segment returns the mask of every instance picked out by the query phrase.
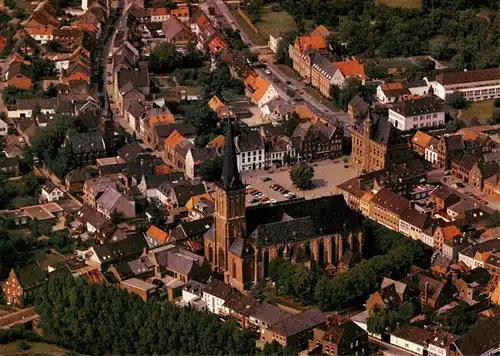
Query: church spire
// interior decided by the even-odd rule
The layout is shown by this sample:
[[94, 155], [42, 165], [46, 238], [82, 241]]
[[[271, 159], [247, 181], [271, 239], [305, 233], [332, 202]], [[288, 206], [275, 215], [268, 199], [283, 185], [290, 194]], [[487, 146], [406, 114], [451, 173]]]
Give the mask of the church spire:
[[233, 131], [231, 121], [228, 117], [227, 126], [225, 139], [224, 160], [222, 176], [221, 182], [222, 188], [227, 191], [241, 189], [243, 186], [240, 177], [237, 164], [236, 153], [234, 142]]

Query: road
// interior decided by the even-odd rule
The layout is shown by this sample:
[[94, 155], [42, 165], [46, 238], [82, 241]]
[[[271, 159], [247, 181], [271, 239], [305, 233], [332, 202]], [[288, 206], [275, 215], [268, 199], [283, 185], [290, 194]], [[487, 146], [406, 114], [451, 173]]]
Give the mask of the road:
[[4, 316], [0, 317], [0, 329], [8, 329], [18, 325], [22, 324], [38, 319], [39, 315], [35, 313], [34, 308], [32, 307], [30, 308], [24, 309], [8, 314]]
[[[301, 90], [302, 94], [298, 95], [302, 100], [315, 110], [323, 115], [331, 116], [333, 120], [346, 121], [347, 117], [343, 111], [333, 111], [303, 90], [305, 86], [305, 83], [297, 80], [293, 77], [289, 77], [284, 73], [273, 63], [267, 62], [266, 67], [272, 73], [269, 75], [265, 74], [264, 69], [254, 69], [259, 75], [267, 78], [276, 88], [279, 94], [283, 99], [293, 101], [294, 98], [290, 98], [286, 93], [286, 89], [291, 85]], [[245, 43], [250, 47], [257, 47], [252, 41], [249, 36], [245, 33], [244, 29], [240, 27], [224, 1], [220, 0], [208, 0], [207, 2], [208, 6], [213, 5], [218, 16], [218, 22], [224, 27], [229, 27], [234, 30], [238, 30], [243, 41]], [[275, 81], [276, 78], [278, 82]], [[292, 84], [287, 84], [288, 82]]]

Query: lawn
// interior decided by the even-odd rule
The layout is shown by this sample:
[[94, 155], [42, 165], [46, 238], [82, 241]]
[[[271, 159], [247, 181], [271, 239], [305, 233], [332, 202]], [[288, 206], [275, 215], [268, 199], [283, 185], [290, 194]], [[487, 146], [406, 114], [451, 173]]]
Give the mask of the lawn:
[[3, 345], [0, 345], [0, 354], [5, 355], [3, 354], [14, 355], [14, 354], [18, 355], [22, 354], [27, 355], [39, 354], [44, 355], [63, 355], [68, 351], [64, 349], [51, 344], [44, 343], [40, 342], [26, 342], [30, 345], [30, 349], [22, 351], [18, 350], [16, 343], [12, 343]]
[[490, 99], [492, 100], [488, 100], [476, 102], [472, 102], [469, 108], [465, 110], [460, 110], [458, 117], [459, 119], [464, 121], [467, 123], [471, 121], [473, 117], [477, 117], [482, 123], [486, 123], [489, 118], [491, 118], [494, 107], [494, 99]]
[[267, 39], [266, 39], [259, 34], [259, 33], [254, 31], [248, 24], [240, 15], [237, 10], [238, 9], [232, 9], [230, 10], [235, 20], [242, 29], [249, 37], [252, 42], [256, 45], [260, 46], [264, 46], [267, 45]]
[[422, 6], [422, 1], [420, 0], [376, 0], [377, 5], [385, 5], [389, 7], [405, 8], [410, 9], [420, 9]]
[[292, 16], [285, 11], [280, 11], [276, 12], [272, 11], [272, 5], [268, 5], [261, 8], [261, 20], [254, 25], [258, 30], [260, 34], [264, 39], [268, 39], [270, 34], [275, 37], [280, 35], [287, 31], [295, 28], [295, 22]]

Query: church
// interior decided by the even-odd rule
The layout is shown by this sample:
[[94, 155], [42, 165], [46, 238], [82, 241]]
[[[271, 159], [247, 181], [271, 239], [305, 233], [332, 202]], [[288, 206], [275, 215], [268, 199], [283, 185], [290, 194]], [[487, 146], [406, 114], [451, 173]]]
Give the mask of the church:
[[225, 281], [241, 291], [250, 289], [254, 283], [267, 277], [269, 262], [278, 257], [289, 259], [294, 263], [306, 263], [313, 261], [326, 270], [335, 270], [339, 264], [355, 255], [360, 256], [363, 246], [363, 238], [360, 224], [361, 216], [347, 206], [342, 195], [335, 195], [306, 200], [300, 199], [250, 207], [245, 206], [245, 186], [238, 171], [232, 124], [228, 119], [226, 133], [222, 179], [216, 184], [215, 200], [214, 224], [204, 237], [204, 254], [214, 270], [224, 273]]

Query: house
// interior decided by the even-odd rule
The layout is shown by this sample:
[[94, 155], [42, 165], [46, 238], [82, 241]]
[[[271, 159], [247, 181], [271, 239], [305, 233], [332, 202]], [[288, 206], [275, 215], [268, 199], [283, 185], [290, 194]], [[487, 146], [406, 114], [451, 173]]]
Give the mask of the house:
[[431, 225], [432, 219], [426, 214], [419, 212], [413, 208], [409, 208], [401, 215], [399, 227], [399, 231], [406, 236], [410, 237], [415, 240], [421, 240], [421, 233]]
[[424, 80], [418, 80], [413, 82], [405, 83], [400, 82], [384, 83], [380, 84], [377, 88], [376, 97], [378, 101], [384, 104], [392, 103], [404, 100], [408, 97], [413, 96], [422, 96], [428, 94], [429, 87]]
[[421, 156], [424, 156], [426, 148], [428, 147], [433, 138], [432, 136], [422, 131], [417, 131], [411, 140], [411, 146], [414, 152], [415, 152]]
[[500, 238], [494, 238], [489, 240], [482, 242], [477, 243], [463, 250], [458, 253], [458, 258], [459, 262], [462, 262], [470, 268], [473, 269], [480, 267], [485, 268], [485, 264], [489, 257], [492, 256], [500, 257], [499, 255], [500, 247]]
[[206, 302], [208, 310], [212, 313], [219, 315], [223, 314], [223, 305], [225, 301], [230, 293], [232, 289], [231, 285], [225, 283], [216, 279], [212, 278], [208, 282], [203, 289], [203, 295], [202, 299]]
[[306, 311], [281, 320], [264, 330], [263, 340], [270, 343], [274, 341], [285, 347], [289, 346], [297, 348], [307, 345], [308, 340], [313, 339], [313, 329], [326, 326], [326, 318], [323, 312], [316, 308], [313, 308]]
[[309, 350], [320, 348], [321, 352], [326, 355], [340, 356], [341, 355], [362, 355], [366, 353], [368, 349], [368, 333], [352, 321], [346, 321], [342, 323], [334, 323], [330, 324], [325, 327], [318, 327], [313, 330], [313, 338], [309, 340]]
[[461, 356], [472, 355], [484, 356], [493, 355], [500, 350], [500, 333], [497, 332], [500, 328], [500, 317], [499, 315], [491, 317], [477, 323], [470, 328], [468, 332], [458, 337], [453, 344], [456, 350], [456, 354]]
[[103, 244], [90, 247], [86, 254], [86, 262], [90, 265], [97, 265], [101, 267], [101, 269], [106, 269], [113, 264], [131, 260], [140, 256], [144, 249], [147, 248], [147, 244], [144, 238], [139, 235], [133, 235], [121, 240], [108, 242]]
[[451, 356], [450, 347], [453, 341], [453, 335], [449, 333], [439, 329], [428, 328], [424, 329], [410, 324], [406, 324], [397, 327], [390, 335], [390, 344], [407, 351], [412, 354], [423, 355], [434, 355]]
[[148, 256], [154, 267], [154, 274], [156, 278], [161, 278], [167, 275], [185, 283], [193, 278], [203, 265], [205, 260], [204, 257], [195, 254], [181, 247], [172, 245], [165, 245], [148, 251], [142, 256]]
[[463, 239], [463, 236], [461, 232], [456, 225], [447, 225], [449, 226], [437, 227], [437, 228], [434, 234], [434, 248], [440, 250], [444, 249], [443, 248], [443, 243], [454, 238], [458, 238], [462, 237]]
[[432, 138], [429, 142], [425, 150], [424, 156], [426, 161], [430, 162], [433, 166], [438, 164], [438, 150], [439, 142], [436, 138]]
[[311, 83], [312, 57], [316, 52], [324, 52], [326, 49], [326, 44], [325, 35], [322, 33], [312, 33], [309, 35], [305, 35], [297, 37], [293, 45], [290, 45], [289, 51], [289, 55], [292, 60], [294, 70], [304, 79], [306, 83]]
[[469, 185], [479, 190], [479, 191], [483, 191], [485, 185], [485, 181], [490, 178], [497, 175], [500, 171], [500, 167], [497, 161], [486, 162], [478, 161], [473, 167], [470, 171], [469, 178]]
[[235, 144], [237, 152], [237, 166], [239, 171], [255, 170], [259, 170], [264, 168], [265, 161], [264, 144], [259, 132], [255, 131], [252, 131], [246, 134], [240, 135], [235, 138]]
[[184, 171], [187, 177], [191, 178], [191, 179], [195, 178], [199, 176], [199, 169], [202, 164], [207, 160], [212, 159], [216, 154], [215, 150], [208, 148], [201, 148], [191, 147], [188, 151], [186, 155], [184, 167]]
[[97, 130], [91, 130], [93, 131], [79, 132], [68, 131], [63, 146], [69, 149], [78, 163], [82, 165], [89, 164], [94, 164], [98, 158], [106, 157], [106, 145], [101, 131]]
[[49, 180], [48, 179], [42, 188], [41, 195], [42, 200], [50, 202], [57, 201], [61, 199], [64, 195], [64, 192], [53, 183]]
[[174, 241], [178, 243], [187, 240], [193, 240], [202, 241], [205, 233], [212, 227], [213, 223], [213, 216], [208, 216], [197, 220], [184, 222], [180, 224], [176, 227], [171, 230], [171, 235]]
[[151, 22], [161, 22], [159, 23], [166, 21], [170, 17], [170, 13], [168, 8], [162, 7], [160, 8], [148, 8], [146, 9], [148, 17]]
[[[390, 164], [394, 164], [406, 161], [409, 149], [408, 144], [408, 140], [402, 137], [398, 131], [389, 120], [375, 113], [368, 107], [366, 116], [362, 119], [350, 117], [351, 121], [355, 122], [350, 128], [352, 139], [352, 158], [359, 166], [363, 172], [371, 172], [380, 170], [386, 168]], [[350, 108], [349, 112], [354, 112]]]
[[434, 205], [433, 210], [436, 212], [441, 210], [446, 209], [450, 206], [460, 201], [460, 197], [457, 195], [450, 189], [445, 186], [439, 186], [431, 193], [430, 197], [431, 201]]
[[172, 43], [178, 46], [185, 46], [192, 41], [195, 41], [196, 39], [195, 35], [191, 32], [190, 28], [175, 16], [171, 16], [168, 20], [162, 23], [162, 30], [164, 34], [167, 43]]
[[370, 202], [370, 218], [395, 231], [399, 231], [400, 225], [400, 218], [409, 208], [409, 201], [405, 198], [387, 189], [382, 188], [374, 195]]
[[378, 308], [389, 307], [408, 301], [416, 294], [415, 290], [411, 288], [411, 285], [404, 280], [398, 281], [393, 280], [389, 278], [384, 278], [378, 291], [370, 295], [366, 303], [366, 309], [369, 313]]
[[500, 68], [492, 68], [488, 69], [482, 69], [451, 73], [446, 73], [437, 75], [434, 81], [429, 78], [424, 78], [429, 86], [433, 88], [435, 96], [436, 95], [445, 101], [447, 95], [456, 92], [460, 92], [468, 101], [478, 101], [500, 97]]
[[5, 75], [6, 79], [6, 86], [12, 86], [18, 89], [27, 90], [31, 89], [32, 84], [32, 80], [29, 67], [23, 63], [19, 62], [14, 62], [10, 64]]
[[451, 168], [451, 161], [456, 155], [464, 150], [465, 146], [464, 140], [462, 135], [449, 135], [445, 134], [439, 141], [438, 146], [438, 165], [440, 168], [449, 169]]
[[168, 233], [164, 231], [153, 225], [145, 232], [145, 238], [149, 246], [149, 247], [153, 248], [157, 247], [166, 243], [169, 235]]
[[196, 136], [196, 129], [191, 123], [187, 123], [182, 121], [176, 121], [172, 123], [159, 124], [153, 125], [151, 129], [147, 134], [148, 136], [144, 139], [149, 142], [150, 142], [152, 146], [158, 148], [156, 149], [164, 148], [164, 142], [172, 133], [175, 130], [183, 136], [189, 140], [194, 140]]
[[254, 73], [252, 73], [246, 77], [244, 81], [245, 89], [245, 94], [250, 97], [252, 101], [260, 107], [264, 106], [268, 102], [279, 97], [278, 92], [270, 82], [264, 78], [259, 76]]
[[144, 154], [144, 149], [140, 144], [136, 142], [132, 142], [132, 143], [127, 144], [122, 147], [118, 150], [118, 156], [123, 160], [127, 162], [131, 161], [135, 161], [143, 152]]
[[11, 269], [6, 281], [2, 285], [2, 289], [5, 300], [8, 305], [13, 305], [23, 307], [33, 302], [37, 290], [45, 284], [47, 280], [47, 278], [40, 266], [36, 262], [23, 267]]
[[125, 219], [130, 219], [136, 217], [135, 206], [135, 202], [116, 190], [115, 188], [108, 186], [104, 191], [100, 197], [96, 201], [96, 207], [98, 211], [110, 219], [113, 213], [122, 213]]
[[92, 177], [89, 171], [84, 167], [76, 168], [68, 173], [65, 178], [65, 184], [66, 190], [72, 193], [80, 193], [83, 191], [83, 187], [84, 183]]
[[405, 131], [411, 130], [416, 128], [444, 126], [445, 120], [445, 111], [444, 102], [436, 96], [429, 96], [415, 99], [409, 99], [398, 103], [389, 109], [389, 120], [398, 130]]
[[48, 98], [44, 99], [16, 99], [16, 103], [14, 108], [11, 108], [8, 112], [8, 118], [31, 118], [33, 110], [38, 106], [41, 114], [47, 114], [51, 115], [55, 113], [56, 108], [58, 104], [58, 100], [54, 98]]
[[120, 289], [122, 289], [134, 294], [138, 295], [144, 301], [146, 301], [157, 294], [159, 288], [158, 284], [153, 284], [137, 278], [132, 278], [125, 280], [121, 281], [119, 285]]
[[342, 155], [342, 148], [343, 132], [342, 128], [329, 124], [324, 123], [318, 120], [309, 120], [309, 121], [301, 123], [296, 127], [291, 137], [291, 141], [297, 153], [301, 158], [309, 160], [325, 159], [329, 158], [331, 159], [336, 158]]
[[186, 157], [190, 149], [194, 148], [194, 145], [187, 139], [176, 130], [173, 130], [171, 134], [165, 139], [164, 144], [164, 159], [166, 163], [184, 172], [185, 167]]
[[[472, 170], [476, 165], [480, 159], [474, 154], [469, 154], [465, 153], [463, 154], [459, 154], [454, 157], [451, 161], [451, 175], [462, 182], [468, 184], [470, 176]], [[480, 172], [477, 172], [479, 179]]]

